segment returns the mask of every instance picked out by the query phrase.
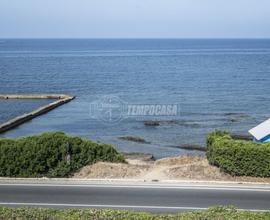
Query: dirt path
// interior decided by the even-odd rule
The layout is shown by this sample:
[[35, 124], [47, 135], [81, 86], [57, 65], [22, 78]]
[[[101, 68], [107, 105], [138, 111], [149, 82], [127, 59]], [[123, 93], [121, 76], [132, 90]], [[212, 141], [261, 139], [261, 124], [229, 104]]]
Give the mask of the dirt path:
[[81, 170], [74, 174], [73, 178], [103, 179], [139, 179], [147, 181], [172, 180], [194, 180], [217, 181], [226, 181], [249, 182], [261, 182], [270, 183], [270, 178], [242, 177], [234, 177], [224, 173], [219, 170], [219, 168], [209, 165], [206, 157], [200, 156], [181, 156], [177, 157], [166, 158], [154, 161], [149, 159], [131, 158], [126, 159], [127, 163], [126, 164], [120, 163], [115, 163], [99, 162], [95, 164], [86, 166], [81, 169]]

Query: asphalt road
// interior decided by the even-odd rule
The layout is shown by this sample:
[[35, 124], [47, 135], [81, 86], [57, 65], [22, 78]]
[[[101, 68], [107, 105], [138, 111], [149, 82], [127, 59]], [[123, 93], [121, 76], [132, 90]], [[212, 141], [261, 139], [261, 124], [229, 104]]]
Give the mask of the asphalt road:
[[109, 208], [137, 210], [154, 212], [158, 213], [163, 212], [177, 212], [185, 210], [200, 210], [216, 205], [233, 205], [240, 209], [247, 209], [256, 211], [261, 210], [265, 211], [270, 209], [270, 186], [264, 185], [208, 185], [184, 183], [161, 185], [163, 184], [119, 183], [71, 183], [57, 183], [53, 182], [41, 183], [23, 183], [19, 182], [5, 183], [0, 183], [0, 205], [9, 206], [32, 206], [62, 208]]

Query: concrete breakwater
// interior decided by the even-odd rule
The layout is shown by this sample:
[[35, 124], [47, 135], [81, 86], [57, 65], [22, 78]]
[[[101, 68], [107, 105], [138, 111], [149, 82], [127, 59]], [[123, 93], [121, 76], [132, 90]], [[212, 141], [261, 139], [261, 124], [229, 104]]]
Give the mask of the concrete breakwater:
[[63, 94], [0, 94], [0, 99], [60, 99], [73, 98], [75, 97]]
[[0, 124], [0, 133], [2, 133], [7, 131], [24, 123], [38, 116], [46, 113], [68, 102], [69, 102], [75, 98], [75, 96], [71, 96], [62, 94], [45, 94], [37, 95], [33, 94], [25, 95], [6, 95], [0, 94], [0, 99], [54, 99], [56, 100], [46, 105], [32, 111], [19, 116], [12, 119], [4, 123]]

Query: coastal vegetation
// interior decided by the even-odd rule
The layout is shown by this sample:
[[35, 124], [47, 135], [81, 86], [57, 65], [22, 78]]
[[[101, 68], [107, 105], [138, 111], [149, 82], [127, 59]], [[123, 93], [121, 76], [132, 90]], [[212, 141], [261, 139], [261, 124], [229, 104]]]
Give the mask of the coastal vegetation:
[[210, 164], [220, 167], [221, 170], [232, 175], [237, 176], [247, 176], [266, 177], [270, 177], [270, 143], [256, 143], [252, 141], [240, 140], [236, 140], [231, 137], [230, 134], [224, 131], [216, 131], [208, 135], [207, 140], [207, 152], [206, 154]]
[[122, 154], [119, 154], [111, 145], [95, 143], [89, 140], [85, 140], [78, 137], [73, 137], [65, 135], [63, 132], [52, 132], [50, 133], [44, 133], [40, 135], [26, 137], [13, 139], [0, 138], [0, 176], [5, 177], [63, 177], [68, 176], [84, 166], [98, 161], [117, 162], [124, 162], [124, 158]]
[[64, 219], [77, 220], [81, 219], [102, 220], [120, 220], [124, 219], [135, 220], [189, 220], [212, 219], [210, 220], [218, 219], [216, 220], [227, 219], [236, 220], [259, 219], [263, 220], [266, 219], [270, 219], [270, 212], [259, 212], [243, 211], [239, 211], [232, 207], [212, 207], [206, 210], [202, 211], [183, 212], [175, 214], [168, 214], [158, 215], [142, 212], [126, 211], [114, 210], [92, 209], [56, 209], [34, 208], [14, 208], [0, 207], [0, 219], [18, 219], [22, 220], [47, 219], [57, 219], [59, 220]]
[[[68, 136], [61, 132], [50, 132], [39, 135], [13, 139], [0, 138], [0, 176], [5, 177], [67, 177], [78, 176], [83, 178], [87, 177], [100, 178], [114, 177], [121, 178], [144, 178], [149, 179], [154, 178], [152, 172], [156, 176], [159, 172], [160, 178], [173, 179], [185, 178], [200, 179], [208, 179], [233, 180], [238, 176], [246, 181], [264, 181], [258, 177], [270, 177], [270, 144], [260, 144], [250, 141], [234, 139], [229, 133], [221, 131], [216, 131], [208, 135], [206, 157], [202, 156], [182, 156], [162, 159], [154, 161], [152, 155], [137, 154], [125, 155], [119, 153], [110, 145], [98, 143], [78, 137], [74, 137]], [[120, 139], [142, 143], [147, 143], [144, 139], [136, 138], [132, 136], [125, 136]], [[192, 147], [195, 150], [204, 150], [196, 146], [184, 146], [184, 149]], [[94, 170], [91, 172], [92, 176], [84, 174], [85, 170]], [[144, 157], [153, 159], [143, 160]]]

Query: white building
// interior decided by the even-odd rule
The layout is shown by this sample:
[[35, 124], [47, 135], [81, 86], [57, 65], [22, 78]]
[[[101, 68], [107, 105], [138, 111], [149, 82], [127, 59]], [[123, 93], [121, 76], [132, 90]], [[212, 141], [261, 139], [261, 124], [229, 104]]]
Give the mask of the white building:
[[255, 141], [260, 142], [270, 142], [270, 117], [269, 119], [255, 127], [250, 130], [249, 129], [249, 133], [253, 136]]

